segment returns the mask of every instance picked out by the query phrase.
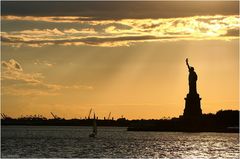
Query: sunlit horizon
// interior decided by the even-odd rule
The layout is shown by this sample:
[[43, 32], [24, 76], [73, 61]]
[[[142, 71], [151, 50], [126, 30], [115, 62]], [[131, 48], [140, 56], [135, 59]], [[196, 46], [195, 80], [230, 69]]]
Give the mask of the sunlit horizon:
[[[12, 2], [2, 2], [3, 8], [2, 14], [1, 41], [2, 45], [1, 58], [1, 81], [2, 93], [1, 112], [14, 118], [29, 115], [42, 115], [48, 118], [52, 118], [51, 112], [62, 118], [70, 119], [87, 117], [90, 109], [93, 108], [98, 118], [102, 119], [110, 114], [115, 119], [123, 117], [130, 119], [157, 119], [178, 117], [183, 114], [185, 103], [184, 99], [188, 92], [188, 69], [184, 60], [189, 57], [189, 64], [194, 67], [198, 76], [197, 89], [201, 99], [201, 106], [203, 113], [215, 113], [220, 110], [239, 110], [239, 34], [240, 18], [238, 12], [237, 2], [211, 2], [209, 6], [206, 2], [182, 2], [182, 6], [175, 10], [174, 5], [181, 2], [134, 2], [122, 2], [110, 3], [76, 2], [71, 3], [55, 2], [56, 6], [55, 11], [49, 11], [53, 2], [31, 3], [32, 7], [24, 10], [27, 2], [16, 3]], [[208, 9], [197, 9], [198, 5], [208, 7]], [[208, 10], [212, 5], [216, 7], [212, 10]], [[62, 3], [66, 5], [65, 9], [61, 8]], [[77, 3], [81, 9], [75, 7]], [[115, 8], [115, 13], [111, 15]], [[137, 8], [133, 7], [138, 4]]]

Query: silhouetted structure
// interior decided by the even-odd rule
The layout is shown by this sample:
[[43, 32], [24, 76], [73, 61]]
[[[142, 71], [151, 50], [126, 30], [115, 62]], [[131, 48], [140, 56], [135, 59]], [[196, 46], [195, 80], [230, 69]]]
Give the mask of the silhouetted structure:
[[[110, 120], [96, 119], [97, 126], [107, 126], [128, 127], [128, 131], [167, 131], [198, 132], [228, 132], [239, 133], [239, 116], [240, 110], [221, 110], [214, 114], [202, 114], [202, 115], [199, 121], [190, 120], [190, 122], [187, 120], [183, 120], [183, 118], [161, 119], [152, 119], [146, 120], [142, 119], [136, 120], [129, 120], [125, 118], [120, 118], [116, 120]], [[49, 126], [93, 126], [93, 119], [66, 119], [62, 118], [58, 119], [48, 119], [40, 115], [30, 115], [25, 117], [15, 118], [10, 117], [1, 119], [1, 125], [20, 125]]]
[[202, 115], [201, 104], [200, 102], [201, 98], [200, 98], [198, 93], [197, 92], [197, 84], [196, 86], [197, 78], [198, 78], [196, 72], [194, 71], [194, 67], [189, 66], [188, 61], [188, 59], [186, 59], [186, 63], [188, 67], [189, 73], [189, 79], [188, 77], [189, 83], [189, 93], [188, 93], [186, 98], [185, 99], [185, 107], [183, 117], [188, 120], [196, 120], [200, 119], [201, 115]]

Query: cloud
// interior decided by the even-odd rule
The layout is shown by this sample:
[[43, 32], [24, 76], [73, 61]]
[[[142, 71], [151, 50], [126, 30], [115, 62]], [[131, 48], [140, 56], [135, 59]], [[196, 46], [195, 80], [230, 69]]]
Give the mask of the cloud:
[[54, 64], [49, 62], [45, 60], [39, 61], [41, 60], [36, 60], [34, 63], [34, 65], [39, 65], [49, 67], [53, 67]]
[[10, 61], [2, 61], [3, 70], [2, 73], [2, 80], [12, 80], [24, 82], [28, 83], [32, 83], [32, 84], [36, 83], [40, 83], [41, 79], [44, 78], [41, 73], [34, 73], [30, 74], [28, 73], [24, 73], [24, 72], [21, 66], [18, 62], [13, 59], [8, 60]]
[[8, 69], [9, 70], [11, 70], [22, 71], [22, 67], [21, 66], [18, 62], [13, 59], [8, 60], [10, 61], [2, 61], [2, 66]]
[[239, 29], [234, 28], [236, 29], [229, 29], [225, 35], [226, 36], [239, 36]]
[[2, 90], [3, 95], [19, 96], [55, 96], [60, 94], [57, 92], [48, 91], [44, 91], [37, 89], [33, 89], [21, 88], [14, 86], [9, 86], [7, 87], [3, 87]]
[[68, 85], [54, 84], [43, 81], [44, 77], [41, 73], [27, 73], [23, 70], [21, 65], [20, 64], [20, 63], [13, 59], [8, 60], [10, 61], [2, 61], [2, 68], [3, 66], [1, 80], [2, 78], [2, 87], [3, 91], [2, 92], [3, 94], [12, 95], [21, 95], [19, 96], [26, 95], [59, 95], [61, 90], [92, 90], [93, 88], [92, 86], [84, 85]]
[[81, 19], [104, 20], [110, 20], [133, 19], [151, 19], [166, 18], [187, 17], [199, 15], [237, 15], [239, 11], [239, 1], [153, 1], [148, 2], [146, 1], [113, 1], [102, 2], [92, 1], [82, 1], [58, 2], [54, 1], [44, 2], [37, 1], [33, 2], [27, 1], [26, 2], [20, 1], [16, 2], [10, 1], [4, 1], [0, 4], [2, 5], [2, 10], [1, 12], [2, 16], [10, 15], [19, 16], [33, 16], [37, 17], [60, 16], [58, 17], [67, 16], [77, 16], [82, 17]]
[[63, 39], [46, 39], [34, 40], [36, 39], [29, 40], [25, 40], [25, 39], [20, 37], [18, 38], [2, 38], [2, 42], [12, 43], [25, 44], [31, 46], [36, 45], [40, 47], [40, 46], [57, 44], [64, 45], [84, 45], [103, 46], [108, 46], [107, 44], [109, 44], [109, 46], [119, 46], [114, 44], [122, 44], [126, 45], [131, 42], [144, 41], [162, 39], [171, 39], [174, 37], [158, 37], [149, 35], [143, 36], [145, 35], [142, 36], [121, 36], [97, 37], [88, 37], [86, 38], [82, 37], [80, 38], [74, 37]]
[[[223, 15], [216, 15], [214, 16], [200, 16], [180, 18], [150, 19], [125, 19], [113, 21], [106, 20], [97, 21], [93, 20], [75, 20], [79, 17], [66, 17], [62, 18], [72, 23], [83, 23], [89, 25], [89, 28], [84, 28], [79, 30], [74, 28], [62, 30], [56, 28], [52, 29], [41, 29], [26, 30], [7, 32], [2, 32], [2, 43], [15, 47], [18, 47], [24, 45], [35, 47], [40, 47], [50, 45], [86, 45], [110, 47], [121, 46], [128, 46], [136, 42], [157, 41], [196, 40], [224, 40], [235, 39], [239, 37], [238, 33], [232, 30], [238, 30], [240, 23], [240, 19], [238, 15], [225, 16]], [[30, 18], [49, 21], [53, 20], [52, 22], [59, 22], [52, 19], [56, 19], [51, 17], [27, 17], [27, 19], [32, 20]], [[55, 17], [59, 19], [62, 17]]]

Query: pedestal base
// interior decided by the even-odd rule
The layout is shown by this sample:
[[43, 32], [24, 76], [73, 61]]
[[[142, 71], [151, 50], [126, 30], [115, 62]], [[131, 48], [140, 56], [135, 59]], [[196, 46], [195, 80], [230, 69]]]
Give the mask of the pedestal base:
[[192, 120], [196, 119], [200, 119], [200, 118], [202, 114], [201, 106], [200, 102], [201, 98], [200, 99], [199, 94], [195, 93], [189, 93], [185, 99], [185, 107], [183, 117], [186, 119]]

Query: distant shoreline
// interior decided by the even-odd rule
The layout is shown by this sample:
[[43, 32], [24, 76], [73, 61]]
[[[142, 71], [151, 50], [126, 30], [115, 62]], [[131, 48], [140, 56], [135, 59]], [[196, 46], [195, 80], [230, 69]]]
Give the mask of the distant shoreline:
[[[116, 120], [112, 119], [96, 119], [97, 126], [104, 126], [123, 127], [127, 127], [127, 131], [148, 131], [171, 132], [218, 132], [235, 133], [239, 133], [239, 116], [240, 110], [221, 110], [214, 114], [204, 114], [199, 117], [201, 118], [186, 118], [182, 116], [178, 118], [153, 120], [155, 119], [147, 120], [129, 120], [125, 118], [120, 118]], [[8, 117], [1, 119], [1, 126], [7, 125], [30, 126], [93, 126], [93, 119], [89, 118], [85, 119], [71, 119], [67, 120], [62, 118], [50, 119], [42, 118], [33, 116], [29, 118], [18, 118], [16, 119]]]
[[[202, 130], [194, 131], [178, 130], [163, 130], [144, 128], [141, 129], [133, 128], [125, 126], [98, 126], [101, 127], [109, 127], [122, 128], [126, 128], [127, 131], [138, 132], [174, 132], [191, 133], [240, 133], [239, 131], [239, 127], [234, 128], [232, 129], [216, 130], [208, 130], [210, 131]], [[82, 127], [91, 127], [91, 125], [83, 125], [85, 126], [81, 125], [23, 125], [25, 124], [17, 125], [10, 124], [8, 125], [3, 125], [3, 124], [0, 126], [7, 126], [5, 127], [12, 126], [20, 126], [18, 127], [27, 126], [34, 126], [41, 127], [45, 126], [54, 127], [62, 126], [67, 127], [73, 126]]]

